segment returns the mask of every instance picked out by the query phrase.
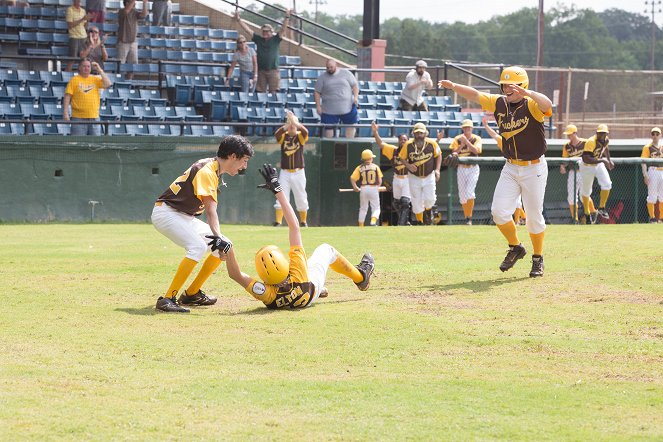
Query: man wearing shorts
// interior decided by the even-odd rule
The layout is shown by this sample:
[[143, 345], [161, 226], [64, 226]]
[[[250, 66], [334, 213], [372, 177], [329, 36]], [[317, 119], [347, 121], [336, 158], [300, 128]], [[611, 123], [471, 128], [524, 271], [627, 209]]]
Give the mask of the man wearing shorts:
[[[338, 69], [335, 60], [329, 59], [326, 64], [326, 71], [321, 74], [316, 83], [314, 95], [316, 104], [316, 109], [321, 118], [321, 124], [337, 125], [341, 123], [345, 125], [353, 125], [358, 122], [357, 107], [359, 89], [357, 81], [353, 74], [346, 69]], [[345, 138], [354, 138], [356, 127], [348, 126], [345, 130]], [[324, 137], [334, 137], [334, 127], [325, 127]]]

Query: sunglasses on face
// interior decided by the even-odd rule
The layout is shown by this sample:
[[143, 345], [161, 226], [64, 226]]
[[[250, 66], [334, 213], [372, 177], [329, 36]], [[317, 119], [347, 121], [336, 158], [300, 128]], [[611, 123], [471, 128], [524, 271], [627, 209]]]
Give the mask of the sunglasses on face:
[[658, 132], [652, 132], [651, 135], [654, 136], [658, 136], [661, 134]]
[[91, 30], [88, 32], [93, 33], [99, 33], [99, 31], [97, 30]]

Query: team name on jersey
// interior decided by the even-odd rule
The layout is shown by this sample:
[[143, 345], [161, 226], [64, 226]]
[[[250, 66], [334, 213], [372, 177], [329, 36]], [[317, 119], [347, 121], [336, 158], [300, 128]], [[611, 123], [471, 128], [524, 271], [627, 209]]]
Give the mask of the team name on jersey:
[[662, 158], [663, 156], [663, 147], [658, 147], [652, 144], [651, 144], [647, 147], [649, 147], [649, 152], [650, 158]]
[[307, 306], [313, 298], [314, 292], [314, 287], [312, 283], [308, 282], [302, 283], [290, 283], [277, 287], [276, 297], [273, 302], [265, 306], [272, 309], [287, 308], [302, 308]]
[[502, 132], [507, 131], [511, 131], [522, 127], [524, 129], [529, 123], [529, 117], [526, 116], [522, 118], [515, 120], [511, 119], [509, 122], [503, 120], [507, 116], [503, 114], [498, 114], [499, 118], [499, 125], [502, 130]]

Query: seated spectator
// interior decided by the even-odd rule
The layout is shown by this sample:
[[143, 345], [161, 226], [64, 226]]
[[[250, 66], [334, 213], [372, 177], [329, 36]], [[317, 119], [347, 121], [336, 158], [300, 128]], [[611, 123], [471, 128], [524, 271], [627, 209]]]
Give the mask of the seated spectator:
[[227, 72], [226, 84], [228, 86], [236, 65], [239, 65], [240, 71], [240, 76], [241, 92], [252, 92], [254, 89], [256, 84], [258, 69], [256, 52], [248, 46], [247, 39], [241, 35], [237, 39], [237, 49], [233, 56], [231, 64]]
[[106, 11], [105, 0], [86, 0], [86, 10], [88, 13], [89, 18], [89, 22], [95, 23], [99, 23], [103, 24], [105, 20], [105, 13]]
[[[98, 121], [100, 104], [101, 89], [105, 89], [111, 86], [111, 82], [101, 67], [95, 62], [91, 62], [88, 60], [81, 60], [78, 67], [79, 71], [79, 75], [72, 78], [67, 85], [63, 99], [63, 120], [72, 122], [81, 121]], [[97, 124], [72, 124], [71, 135], [101, 135], [101, 127]], [[100, 75], [90, 75], [93, 67]], [[71, 103], [71, 115], [69, 108]]]
[[172, 5], [170, 0], [152, 0], [152, 26], [171, 26]]
[[424, 60], [420, 60], [415, 63], [415, 68], [408, 73], [406, 77], [406, 83], [401, 93], [399, 104], [399, 109], [407, 111], [428, 111], [427, 104], [423, 97], [423, 92], [427, 89], [433, 88], [433, 83], [429, 74], [426, 70], [427, 64]]
[[[88, 59], [92, 62], [96, 62], [104, 70], [104, 62], [108, 59], [108, 55], [106, 51], [104, 41], [105, 43], [106, 35], [101, 39], [99, 29], [95, 26], [91, 26], [88, 31], [88, 38], [86, 39], [85, 46], [79, 53], [81, 59]], [[100, 74], [94, 70], [91, 73], [97, 75]]]
[[[78, 58], [81, 51], [84, 47], [87, 36], [85, 25], [90, 18], [90, 15], [80, 6], [81, 0], [73, 0], [73, 5], [67, 8], [65, 18], [67, 23], [69, 36], [69, 56], [71, 57]], [[66, 71], [71, 72], [74, 62], [74, 58], [73, 60], [68, 61]]]

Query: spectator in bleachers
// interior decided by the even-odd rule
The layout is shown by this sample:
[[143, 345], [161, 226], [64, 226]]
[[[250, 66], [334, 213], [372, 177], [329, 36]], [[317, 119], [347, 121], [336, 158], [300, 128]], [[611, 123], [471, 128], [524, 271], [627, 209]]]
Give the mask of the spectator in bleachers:
[[86, 9], [90, 18], [89, 17], [89, 22], [95, 23], [99, 23], [103, 24], [105, 21], [105, 13], [106, 11], [105, 0], [86, 0]]
[[172, 5], [170, 0], [152, 0], [152, 26], [171, 26], [171, 21]]
[[287, 29], [291, 11], [289, 8], [286, 13], [280, 29], [278, 33], [274, 33], [273, 27], [269, 24], [264, 24], [261, 28], [261, 35], [258, 35], [250, 29], [248, 25], [242, 21], [238, 10], [235, 14], [235, 18], [238, 22], [240, 26], [247, 34], [251, 36], [251, 40], [256, 44], [257, 50], [258, 75], [256, 89], [257, 92], [279, 92], [280, 88], [279, 53], [279, 47], [285, 30]]
[[241, 35], [236, 39], [237, 49], [233, 56], [231, 64], [227, 72], [227, 77], [225, 82], [228, 86], [236, 65], [239, 65], [240, 71], [240, 76], [241, 92], [251, 92], [255, 89], [258, 72], [258, 68], [256, 52], [249, 46], [245, 37]]
[[[104, 44], [106, 37], [100, 38], [100, 34], [99, 29], [95, 26], [91, 26], [88, 31], [88, 37], [86, 40], [85, 46], [79, 53], [81, 59], [88, 59], [92, 62], [96, 62], [104, 70], [104, 62], [109, 58]], [[92, 74], [100, 74], [94, 70], [93, 69]]]
[[[67, 8], [65, 17], [68, 28], [69, 40], [69, 57], [79, 57], [80, 52], [84, 47], [87, 36], [86, 29], [86, 24], [90, 17], [86, 10], [80, 6], [81, 0], [73, 0], [73, 5]], [[73, 60], [68, 61], [66, 71], [71, 72], [74, 62], [74, 58]]]
[[[138, 21], [146, 18], [148, 14], [148, 0], [143, 0], [143, 4], [142, 11], [137, 11], [135, 7], [136, 0], [123, 0], [124, 7], [118, 11], [118, 41], [117, 46], [119, 63], [135, 64], [138, 63], [138, 55], [137, 33]], [[126, 79], [133, 79], [133, 73], [126, 73]]]
[[[357, 108], [359, 88], [355, 77], [348, 69], [338, 69], [335, 60], [329, 59], [326, 64], [326, 71], [320, 74], [316, 83], [314, 94], [316, 109], [321, 119], [321, 123], [335, 125], [341, 123], [348, 125], [356, 124], [358, 120]], [[348, 126], [345, 131], [346, 138], [354, 138], [356, 127]], [[334, 137], [334, 128], [325, 128], [325, 137]]]
[[424, 60], [420, 60], [415, 63], [415, 68], [408, 73], [406, 77], [406, 83], [401, 93], [399, 103], [399, 109], [407, 111], [428, 111], [427, 104], [423, 97], [423, 92], [427, 89], [433, 89], [433, 83], [429, 73], [426, 70], [427, 64]]
[[[88, 60], [81, 60], [78, 67], [79, 71], [79, 75], [72, 78], [67, 85], [63, 101], [63, 119], [66, 121], [99, 121], [99, 114], [101, 89], [105, 89], [111, 86], [111, 82], [101, 67], [95, 62], [91, 62]], [[72, 124], [71, 135], [101, 135], [101, 129], [100, 125], [94, 124]], [[100, 74], [98, 75], [91, 75], [92, 68]], [[69, 107], [71, 103], [71, 114]]]

